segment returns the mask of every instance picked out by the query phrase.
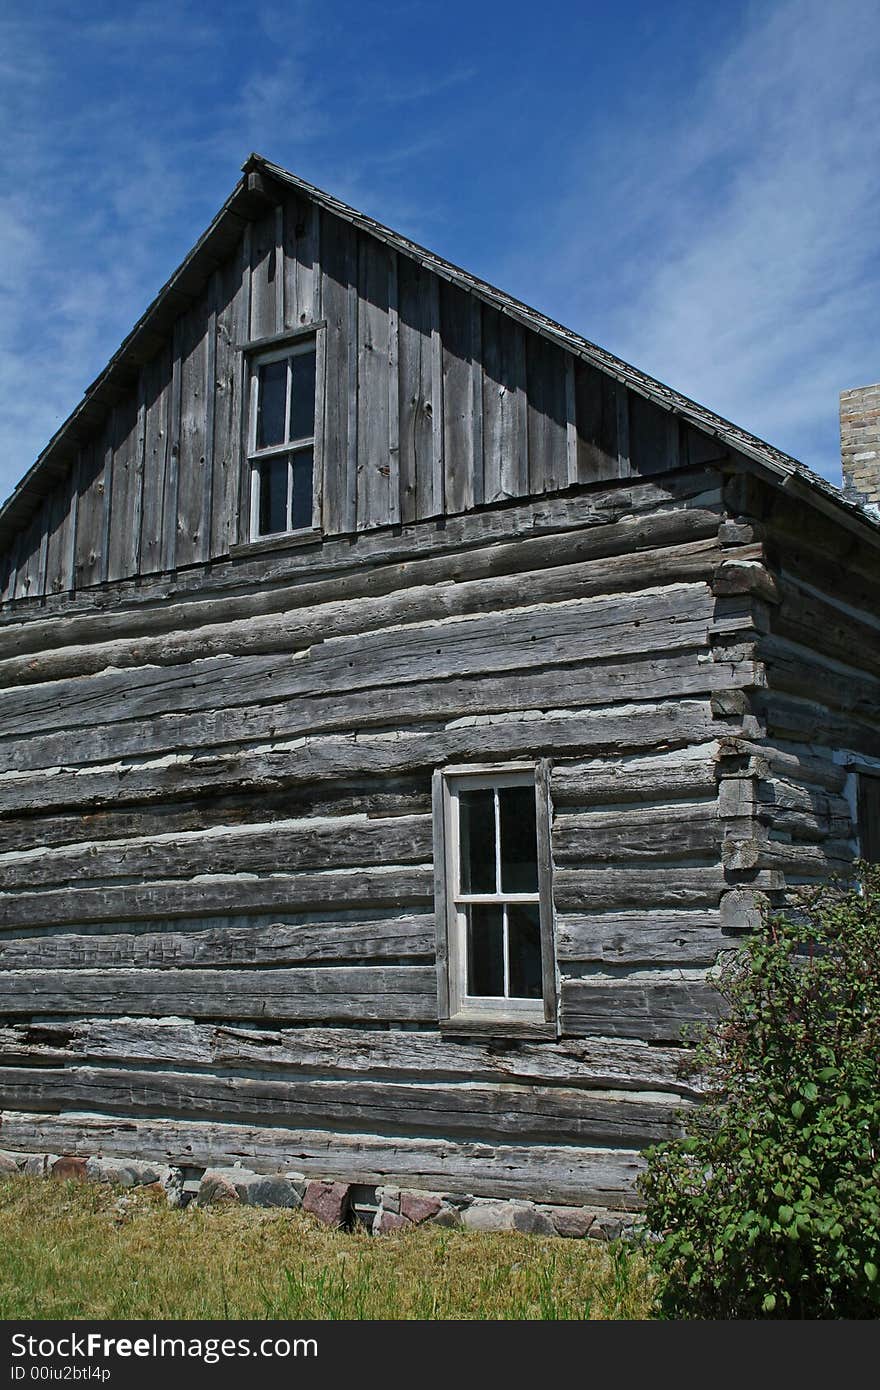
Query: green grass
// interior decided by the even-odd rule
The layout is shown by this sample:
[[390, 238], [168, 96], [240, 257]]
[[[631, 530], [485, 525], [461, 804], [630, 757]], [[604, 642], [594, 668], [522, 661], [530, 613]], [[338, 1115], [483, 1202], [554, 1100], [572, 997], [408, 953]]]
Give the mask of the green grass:
[[489, 1235], [423, 1227], [376, 1238], [364, 1232], [328, 1231], [302, 1213], [233, 1207], [169, 1211], [162, 1198], [146, 1191], [123, 1192], [106, 1186], [16, 1177], [0, 1183], [0, 1319], [566, 1319], [644, 1319], [652, 1316], [652, 1285], [639, 1252], [631, 1246], [508, 1234]]

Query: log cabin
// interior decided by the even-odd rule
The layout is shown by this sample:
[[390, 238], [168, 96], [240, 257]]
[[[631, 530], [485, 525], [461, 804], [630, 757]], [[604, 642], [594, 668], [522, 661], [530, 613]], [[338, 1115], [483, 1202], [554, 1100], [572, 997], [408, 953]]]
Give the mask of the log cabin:
[[626, 1207], [645, 1145], [671, 1135], [693, 1094], [677, 1068], [690, 1029], [717, 1008], [710, 972], [770, 904], [880, 848], [880, 493], [858, 441], [878, 411], [872, 391], [844, 396], [851, 485], [842, 492], [775, 449], [545, 317], [255, 154], [224, 206], [0, 511], [0, 1147], [19, 1154], [120, 1155], [200, 1169], [237, 1161], [258, 1172], [547, 1203]]

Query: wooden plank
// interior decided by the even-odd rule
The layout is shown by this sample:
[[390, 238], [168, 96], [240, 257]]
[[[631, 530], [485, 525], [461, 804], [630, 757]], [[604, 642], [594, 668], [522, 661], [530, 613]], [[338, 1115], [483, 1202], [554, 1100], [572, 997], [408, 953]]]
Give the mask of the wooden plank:
[[321, 303], [321, 285], [322, 281], [320, 247], [321, 212], [317, 205], [296, 194], [289, 193], [284, 204], [284, 322], [287, 327], [300, 327], [315, 322], [323, 317]]
[[638, 1147], [679, 1134], [681, 1097], [646, 1098], [607, 1096], [561, 1086], [453, 1084], [431, 1080], [305, 1079], [227, 1076], [221, 1078], [202, 1073], [75, 1065], [60, 1069], [4, 1068], [0, 1074], [0, 1103], [4, 1108], [53, 1111], [64, 1110], [174, 1116], [211, 1120], [221, 1114], [225, 1122], [260, 1123], [267, 1113], [277, 1125], [388, 1132], [421, 1138], [436, 1135], [461, 1136], [498, 1141], [610, 1144]]
[[0, 634], [11, 628], [18, 633], [33, 630], [61, 607], [70, 619], [101, 612], [102, 618], [126, 613], [126, 622], [135, 625], [149, 609], [174, 596], [198, 612], [198, 601], [227, 602], [247, 596], [255, 606], [278, 604], [279, 586], [360, 573], [365, 583], [394, 587], [395, 566], [444, 557], [451, 568], [456, 551], [472, 552], [491, 545], [501, 557], [528, 538], [571, 537], [577, 531], [593, 545], [598, 529], [617, 523], [630, 524], [635, 550], [650, 544], [648, 528], [673, 524], [679, 537], [717, 535], [722, 519], [719, 480], [711, 474], [673, 473], [656, 482], [614, 483], [601, 489], [521, 501], [503, 509], [489, 508], [448, 519], [444, 527], [416, 525], [399, 532], [385, 529], [361, 536], [356, 552], [344, 537], [326, 539], [320, 550], [282, 545], [250, 558], [241, 554], [233, 566], [195, 567], [174, 576], [163, 575], [147, 584], [126, 580], [102, 595], [85, 595], [72, 601], [51, 599], [46, 606], [28, 605], [0, 614]]
[[349, 343], [350, 312], [349, 289], [355, 274], [356, 245], [353, 232], [348, 224], [328, 214], [324, 214], [322, 275], [324, 313], [327, 321], [323, 411], [324, 445], [322, 516], [324, 533], [331, 536], [351, 530], [349, 467], [349, 377], [350, 360]]
[[482, 301], [475, 295], [471, 295], [471, 421], [473, 500], [475, 506], [481, 505], [484, 500], [483, 419], [482, 314]]
[[556, 910], [590, 914], [602, 911], [641, 908], [649, 901], [657, 908], [716, 908], [725, 882], [720, 866], [696, 866], [680, 865], [669, 867], [655, 865], [648, 867], [558, 868], [554, 875]]
[[577, 474], [572, 481], [587, 482], [629, 476], [628, 447], [625, 388], [594, 367], [582, 361], [577, 361], [574, 366], [574, 384], [577, 445]]
[[235, 1015], [243, 1019], [393, 1021], [432, 1019], [436, 1009], [436, 983], [434, 967], [377, 965], [336, 967], [328, 965], [316, 968], [235, 970], [161, 969], [78, 971], [17, 971], [0, 974], [0, 1012], [9, 1016], [35, 1013], [66, 1014], [87, 1012], [102, 1015], [223, 1017], [233, 998]]
[[483, 343], [485, 374], [483, 389], [484, 449], [486, 464], [484, 501], [488, 502], [522, 495], [528, 491], [528, 442], [525, 353], [525, 333], [521, 326], [495, 311], [483, 308]]
[[538, 1192], [545, 1201], [581, 1202], [638, 1207], [633, 1182], [644, 1164], [635, 1150], [553, 1144], [508, 1145], [473, 1141], [412, 1137], [405, 1140], [359, 1133], [349, 1135], [326, 1130], [293, 1130], [268, 1125], [244, 1126], [205, 1121], [78, 1115], [54, 1116], [7, 1110], [3, 1117], [4, 1142], [10, 1149], [87, 1155], [103, 1153], [144, 1158], [187, 1166], [206, 1167], [238, 1160], [251, 1169], [273, 1172], [290, 1170], [368, 1184], [397, 1183], [426, 1190], [496, 1196], [533, 1196]]
[[404, 523], [432, 514], [433, 461], [431, 307], [431, 278], [426, 270], [408, 257], [400, 257], [398, 267], [398, 304], [399, 432], [400, 518]]
[[276, 330], [276, 283], [279, 276], [283, 277], [283, 265], [279, 263], [276, 244], [276, 210], [273, 206], [259, 219], [252, 223], [250, 324], [249, 335], [250, 341], [272, 336]]
[[638, 864], [646, 859], [670, 865], [681, 859], [720, 862], [723, 827], [719, 818], [717, 801], [714, 796], [701, 801], [682, 801], [665, 808], [654, 806], [557, 814], [553, 829], [553, 859], [560, 867], [602, 863]]
[[532, 494], [554, 491], [566, 485], [568, 470], [568, 445], [566, 391], [566, 358], [562, 350], [536, 334], [525, 334], [526, 381], [525, 386], [528, 466], [528, 491]]
[[[467, 611], [462, 595], [469, 595], [470, 612], [518, 599], [497, 599], [486, 585], [510, 576], [531, 574], [529, 593], [544, 592], [545, 578], [553, 569], [555, 582], [566, 592], [568, 565], [582, 565], [583, 594], [610, 593], [668, 581], [673, 567], [677, 580], [709, 579], [722, 555], [717, 544], [717, 516], [704, 510], [658, 512], [649, 519], [631, 513], [619, 521], [546, 530], [528, 509], [523, 517], [515, 507], [507, 511], [507, 533], [481, 532], [473, 547], [447, 549], [438, 530], [433, 548], [411, 550], [398, 538], [382, 548], [383, 563], [360, 565], [350, 550], [332, 555], [329, 542], [315, 555], [307, 575], [285, 574], [271, 586], [203, 587], [191, 594], [160, 584], [153, 603], [114, 604], [115, 590], [81, 613], [65, 611], [63, 623], [41, 613], [16, 624], [0, 624], [0, 652], [4, 682], [21, 683], [13, 663], [19, 655], [35, 654], [39, 673], [64, 674], [100, 669], [104, 652], [109, 663], [131, 664], [132, 640], [173, 633], [186, 645], [186, 659], [211, 650], [209, 643], [199, 646], [198, 628], [204, 638], [246, 618], [258, 633], [285, 613], [291, 620], [298, 610], [330, 601], [374, 599], [398, 592], [400, 601], [422, 602], [429, 588], [437, 597], [432, 613]], [[145, 648], [161, 661], [164, 647]], [[360, 544], [367, 547], [378, 538], [365, 536]], [[85, 647], [92, 648], [92, 665], [85, 658]], [[67, 656], [69, 647], [80, 647], [80, 653]], [[450, 517], [447, 529], [453, 531], [457, 520]]]
[[613, 653], [620, 655], [704, 646], [714, 604], [704, 585], [681, 584], [660, 592], [571, 600], [520, 611], [469, 615], [400, 632], [392, 649], [383, 623], [373, 630], [329, 639], [292, 662], [281, 662], [275, 655], [219, 658], [170, 669], [150, 666], [122, 672], [111, 671], [77, 682], [58, 683], [51, 691], [35, 685], [0, 691], [0, 725], [8, 728], [21, 719], [32, 732], [94, 724], [99, 707], [104, 718], [132, 719], [203, 707], [206, 691], [215, 694], [224, 680], [223, 705], [245, 705], [264, 693], [267, 675], [271, 678], [273, 700], [337, 690], [377, 687], [411, 679], [416, 669], [423, 678], [437, 679], [515, 670], [524, 664], [572, 663]]
[[[405, 729], [394, 740], [369, 734], [305, 738], [285, 747], [222, 750], [202, 757], [166, 757], [159, 766], [126, 765], [72, 770], [64, 767], [5, 780], [0, 788], [4, 817], [71, 807], [90, 808], [154, 803], [188, 797], [254, 793], [342, 778], [404, 776], [417, 769], [455, 761], [544, 756], [550, 751], [557, 757], [606, 753], [611, 756], [648, 749], [660, 741], [669, 745], [705, 742], [712, 738], [730, 736], [740, 728], [739, 721], [726, 721], [713, 713], [707, 700], [675, 700], [660, 704], [647, 703], [639, 709], [627, 707], [531, 716], [500, 721], [477, 717], [430, 735]], [[634, 884], [634, 891], [652, 893], [652, 881], [647, 874]], [[575, 900], [575, 910], [584, 910], [582, 902]]]
[[219, 272], [215, 326], [214, 371], [208, 380], [213, 382], [213, 430], [210, 545], [211, 557], [225, 556], [237, 537], [238, 479], [245, 393], [244, 364], [235, 346], [246, 337], [245, 306], [241, 270], [241, 249], [225, 263]]
[[389, 453], [388, 502], [388, 521], [392, 524], [399, 524], [401, 512], [400, 479], [400, 446], [399, 357], [398, 256], [395, 250], [389, 250], [388, 270], [388, 449]]
[[379, 917], [363, 912], [321, 919], [282, 914], [287, 920], [277, 921], [279, 914], [221, 917], [210, 919], [172, 919], [150, 923], [145, 931], [130, 923], [107, 923], [100, 932], [69, 930], [63, 933], [53, 931], [19, 937], [6, 933], [0, 934], [0, 960], [4, 969], [31, 970], [35, 969], [166, 968], [271, 966], [280, 967], [325, 963], [360, 964], [390, 960], [400, 964], [434, 959], [434, 917], [430, 912]]
[[285, 303], [285, 282], [286, 278], [285, 255], [285, 211], [283, 202], [275, 207], [275, 273], [274, 278], [275, 300], [275, 314], [274, 333], [281, 333], [286, 325]]
[[446, 514], [465, 511], [474, 505], [473, 376], [471, 356], [473, 324], [471, 296], [455, 286], [444, 283], [439, 289], [440, 335], [442, 350], [442, 414], [445, 503]]
[[[563, 680], [567, 709], [605, 708], [617, 701], [706, 696], [713, 689], [728, 691], [735, 685], [735, 668], [700, 661], [698, 651], [680, 656], [572, 667], [552, 667], [536, 672], [521, 670], [505, 675], [471, 676], [449, 681], [411, 681], [383, 690], [381, 699], [374, 688], [337, 695], [310, 696], [307, 701], [253, 706], [163, 716], [159, 721], [98, 723], [75, 732], [45, 733], [0, 743], [0, 769], [17, 772], [78, 762], [82, 766], [187, 747], [194, 752], [206, 748], [242, 756], [241, 740], [261, 737], [267, 740], [378, 728], [394, 721], [400, 729], [430, 720], [446, 723], [479, 715], [517, 714], [556, 706]], [[669, 800], [715, 790], [711, 768], [702, 775], [670, 767], [668, 793], [658, 792], [656, 779], [634, 791], [631, 799]], [[613, 800], [615, 788], [611, 773], [603, 785], [605, 801]]]
[[171, 347], [169, 343], [143, 370], [145, 385], [145, 425], [144, 474], [140, 569], [142, 574], [151, 574], [163, 570], [165, 562], [164, 529], [165, 501], [171, 458], [171, 422], [170, 413], [173, 371]]
[[185, 349], [185, 320], [183, 315], [174, 324], [172, 343], [172, 369], [169, 410], [169, 443], [163, 513], [163, 568], [169, 571], [175, 570], [177, 565], [177, 535], [179, 512], [178, 500], [180, 477], [181, 423], [182, 413], [182, 356]]
[[557, 920], [557, 947], [561, 969], [569, 969], [572, 963], [596, 963], [612, 966], [658, 965], [689, 967], [713, 965], [720, 951], [731, 948], [730, 938], [722, 934], [719, 910], [642, 910], [594, 914], [562, 913]]
[[563, 980], [561, 1000], [563, 1032], [574, 1035], [595, 1034], [674, 1042], [692, 1038], [696, 1029], [702, 1024], [717, 1019], [721, 1012], [721, 996], [710, 984], [697, 980], [683, 980], [661, 976], [654, 979]]
[[79, 500], [82, 450], [78, 450], [72, 465], [68, 485], [69, 502], [65, 536], [65, 549], [62, 590], [72, 594], [76, 586], [76, 554], [78, 523], [78, 504]]
[[105, 460], [100, 441], [88, 446], [82, 451], [77, 509], [78, 522], [76, 540], [76, 588], [80, 589], [99, 582], [101, 571], [102, 524], [104, 511], [104, 476]]
[[584, 1089], [663, 1092], [695, 1099], [699, 1094], [697, 1079], [684, 1073], [682, 1049], [611, 1037], [531, 1041], [520, 1038], [513, 1047], [499, 1047], [495, 1039], [450, 1039], [435, 1030], [401, 1031], [351, 1027], [267, 1027], [245, 1022], [203, 1023], [172, 1018], [67, 1018], [58, 1021], [12, 1022], [0, 1026], [0, 1060], [5, 1065], [43, 1065], [89, 1059], [130, 1064], [196, 1065], [201, 1068], [239, 1068], [250, 1074], [366, 1076], [419, 1077], [430, 1071], [435, 1077], [496, 1083], [557, 1083]]
[[106, 532], [108, 545], [106, 579], [113, 581], [133, 575], [137, 570], [138, 500], [140, 488], [139, 465], [140, 443], [138, 396], [134, 390], [119, 402], [114, 411], [113, 439], [109, 465], [111, 472], [110, 490], [112, 501]]
[[109, 414], [100, 445], [104, 460], [101, 529], [101, 549], [98, 576], [100, 582], [106, 583], [109, 577], [109, 556], [113, 511], [113, 446], [117, 431], [116, 425], [119, 407], [114, 407]]
[[69, 546], [68, 533], [70, 506], [71, 480], [69, 474], [55, 486], [47, 501], [48, 505], [46, 536], [46, 559], [43, 592], [47, 594], [61, 593], [66, 588], [66, 562]]
[[431, 827], [427, 817], [394, 817], [384, 821], [357, 815], [328, 821], [302, 820], [173, 834], [161, 838], [113, 841], [99, 845], [88, 843], [70, 849], [46, 850], [42, 856], [4, 854], [0, 863], [0, 883], [4, 892], [68, 883], [82, 884], [91, 879], [108, 884], [119, 878], [171, 879], [192, 877], [198, 874], [289, 873], [302, 869], [336, 869], [427, 863], [432, 853]]
[[429, 516], [443, 516], [445, 506], [444, 483], [446, 463], [444, 447], [443, 360], [443, 350], [440, 305], [440, 281], [438, 277], [431, 275], [428, 288], [431, 340], [431, 409], [432, 445], [431, 494]]
[[366, 236], [359, 238], [357, 372], [357, 530], [389, 524], [391, 513], [390, 501], [389, 426], [389, 314], [388, 310], [389, 252], [385, 246]]
[[204, 562], [212, 557], [213, 494], [215, 477], [216, 393], [217, 367], [217, 326], [218, 306], [221, 302], [221, 278], [219, 270], [212, 273], [208, 290], [208, 314], [205, 347], [205, 404], [204, 463], [202, 469], [202, 493], [198, 540], [195, 547], [197, 560]]
[[182, 328], [180, 372], [180, 411], [175, 565], [182, 567], [207, 557], [205, 500], [206, 476], [210, 471], [207, 434], [209, 397], [213, 416], [213, 390], [209, 390], [209, 338], [213, 338], [214, 318], [206, 290], [184, 316]]
[[631, 394], [622, 382], [618, 382], [616, 390], [616, 430], [617, 452], [617, 476], [624, 478], [630, 477], [636, 471], [631, 463], [630, 422], [630, 410]]

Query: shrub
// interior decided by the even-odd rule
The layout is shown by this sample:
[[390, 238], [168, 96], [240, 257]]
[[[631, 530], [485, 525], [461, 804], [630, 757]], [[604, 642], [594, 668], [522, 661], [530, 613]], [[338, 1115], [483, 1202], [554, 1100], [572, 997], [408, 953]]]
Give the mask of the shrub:
[[880, 1310], [880, 866], [860, 865], [861, 891], [825, 886], [810, 895], [795, 914], [773, 916], [721, 969], [717, 983], [727, 1003], [722, 1022], [705, 1031], [693, 1058], [705, 1089], [705, 1102], [689, 1113], [683, 1137], [648, 1151], [648, 1167], [640, 1180], [648, 1231], [657, 1237], [651, 1256], [662, 1280], [661, 1310], [670, 1317], [873, 1318]]

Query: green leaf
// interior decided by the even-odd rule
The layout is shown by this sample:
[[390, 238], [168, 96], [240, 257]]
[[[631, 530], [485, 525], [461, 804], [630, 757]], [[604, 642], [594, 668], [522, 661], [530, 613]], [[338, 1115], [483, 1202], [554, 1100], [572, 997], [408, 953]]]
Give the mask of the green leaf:
[[791, 1106], [791, 1113], [796, 1119], [800, 1119], [804, 1113], [805, 1107], [801, 1101], [794, 1101]]
[[807, 1082], [801, 1089], [801, 1093], [808, 1101], [812, 1102], [816, 1100], [818, 1096], [818, 1087], [812, 1082]]
[[795, 1213], [791, 1206], [783, 1204], [779, 1207], [778, 1214], [778, 1219], [783, 1226], [788, 1226], [791, 1222]]
[[868, 1261], [863, 1266], [865, 1274], [870, 1284], [876, 1281], [878, 1274], [878, 1266], [872, 1262]]
[[776, 1306], [776, 1296], [772, 1293], [768, 1293], [764, 1298], [762, 1304], [762, 1310], [766, 1312], [771, 1312], [775, 1310]]

